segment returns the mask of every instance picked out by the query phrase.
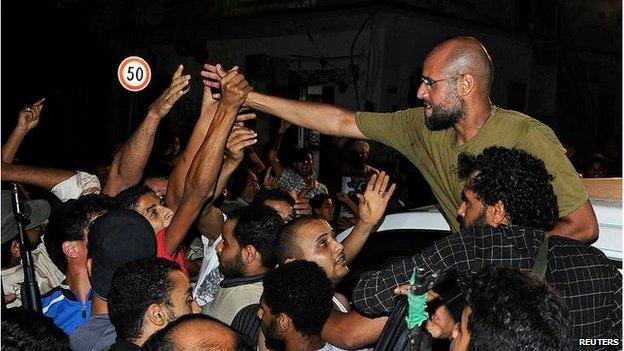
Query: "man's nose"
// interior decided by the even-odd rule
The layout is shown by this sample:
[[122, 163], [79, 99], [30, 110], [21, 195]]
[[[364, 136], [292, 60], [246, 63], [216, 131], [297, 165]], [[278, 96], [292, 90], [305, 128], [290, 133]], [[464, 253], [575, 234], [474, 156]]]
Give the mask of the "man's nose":
[[425, 84], [422, 82], [421, 81], [418, 89], [417, 92], [417, 98], [422, 99], [424, 99], [428, 93]]

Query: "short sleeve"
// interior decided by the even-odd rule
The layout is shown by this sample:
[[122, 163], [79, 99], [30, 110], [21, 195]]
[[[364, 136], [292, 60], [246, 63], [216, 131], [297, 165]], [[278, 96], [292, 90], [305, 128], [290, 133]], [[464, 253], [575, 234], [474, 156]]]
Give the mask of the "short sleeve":
[[405, 154], [406, 150], [412, 149], [416, 146], [415, 141], [423, 138], [424, 126], [422, 112], [422, 108], [398, 111], [391, 113], [382, 113], [358, 112], [355, 119], [358, 129], [368, 138], [375, 141], [380, 142]]
[[536, 127], [525, 139], [519, 147], [543, 161], [549, 173], [554, 176], [553, 183], [554, 191], [557, 197], [559, 212], [560, 217], [564, 217], [578, 209], [581, 205], [587, 201], [589, 197], [586, 191], [579, 175], [565, 154], [565, 150], [551, 129], [544, 125]]

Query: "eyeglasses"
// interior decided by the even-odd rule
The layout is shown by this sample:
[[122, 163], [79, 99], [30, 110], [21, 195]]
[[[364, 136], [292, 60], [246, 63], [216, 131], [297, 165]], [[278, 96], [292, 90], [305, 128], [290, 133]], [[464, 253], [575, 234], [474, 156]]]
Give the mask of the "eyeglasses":
[[439, 82], [444, 81], [451, 79], [456, 79], [464, 75], [465, 74], [461, 74], [459, 75], [453, 76], [440, 79], [436, 80], [434, 80], [430, 78], [425, 77], [421, 77], [421, 83], [425, 85], [427, 89], [431, 89], [434, 84]]

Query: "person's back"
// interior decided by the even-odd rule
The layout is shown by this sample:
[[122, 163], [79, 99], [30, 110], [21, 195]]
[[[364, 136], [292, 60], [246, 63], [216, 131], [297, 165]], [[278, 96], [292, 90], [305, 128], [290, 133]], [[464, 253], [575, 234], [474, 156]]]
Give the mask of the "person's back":
[[74, 350], [107, 350], [115, 342], [116, 334], [114, 327], [110, 322], [108, 314], [100, 314], [91, 316], [87, 322], [78, 327], [70, 337], [71, 347]]
[[572, 329], [572, 337], [576, 339], [622, 339], [622, 275], [618, 270], [601, 251], [593, 247], [568, 238], [554, 236], [549, 239], [548, 268], [545, 277], [545, 282], [551, 284], [557, 292], [561, 295], [569, 310]]

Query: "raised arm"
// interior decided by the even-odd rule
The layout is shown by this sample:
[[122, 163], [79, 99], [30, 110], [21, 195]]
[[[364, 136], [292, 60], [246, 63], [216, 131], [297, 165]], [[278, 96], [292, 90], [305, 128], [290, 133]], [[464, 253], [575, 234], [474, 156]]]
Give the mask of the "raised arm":
[[249, 147], [257, 142], [257, 134], [252, 130], [237, 124], [234, 126], [226, 144], [225, 155], [222, 168], [215, 191], [215, 196], [221, 194], [225, 188], [230, 177], [243, 160], [245, 153], [245, 148]]
[[[245, 104], [254, 109], [276, 116], [294, 124], [310, 129], [316, 130], [324, 134], [336, 136], [340, 136], [361, 139], [367, 139], [359, 130], [355, 122], [355, 113], [335, 106], [321, 103], [310, 102], [291, 100], [262, 94], [255, 92], [251, 92], [247, 98]], [[219, 88], [218, 80], [222, 77], [225, 71], [217, 64], [217, 66], [205, 65], [209, 69], [201, 74], [208, 79], [212, 87]]]
[[212, 93], [211, 89], [204, 81], [203, 86], [203, 91], [200, 115], [196, 123], [190, 138], [185, 149], [181, 153], [171, 174], [169, 180], [166, 197], [166, 202], [168, 207], [175, 210], [178, 206], [184, 192], [184, 183], [192, 162], [204, 140], [207, 132], [211, 124], [218, 107], [218, 101], [212, 98]]
[[221, 172], [224, 148], [240, 107], [251, 89], [243, 75], [238, 73], [238, 69], [234, 68], [221, 80], [222, 90], [221, 101], [206, 135], [192, 162], [185, 181], [184, 193], [179, 206], [168, 228], [165, 242], [167, 250], [170, 254], [175, 253], [190, 227], [198, 215], [204, 203], [213, 197], [218, 177]]
[[74, 172], [65, 170], [32, 166], [18, 165], [7, 163], [3, 161], [1, 171], [1, 180], [4, 181], [21, 183], [22, 184], [36, 186], [49, 191], [58, 184], [71, 177], [76, 173]]
[[394, 184], [388, 187], [389, 178], [384, 171], [379, 174], [371, 176], [368, 183], [364, 194], [358, 194], [359, 203], [358, 207], [359, 217], [353, 229], [349, 235], [343, 242], [345, 258], [349, 264], [355, 258], [362, 248], [369, 236], [383, 216], [389, 200], [394, 192], [396, 185]]
[[178, 99], [188, 91], [189, 75], [182, 75], [183, 66], [181, 64], [174, 74], [170, 85], [149, 108], [146, 116], [143, 121], [122, 147], [116, 155], [112, 163], [104, 189], [105, 194], [112, 196], [129, 187], [138, 183], [141, 179], [143, 171], [151, 153], [157, 128], [160, 122], [169, 112]]
[[41, 99], [30, 106], [28, 106], [19, 111], [17, 125], [3, 146], [1, 152], [3, 162], [12, 163], [19, 148], [24, 138], [28, 133], [31, 130], [38, 124], [45, 99]]
[[[184, 151], [181, 154], [170, 176], [167, 191], [166, 203], [169, 208], [176, 209], [183, 195], [186, 177], [193, 160], [204, 140], [218, 107], [219, 102], [212, 97], [212, 90], [205, 80], [203, 80], [203, 92], [200, 116], [196, 123], [191, 136]], [[243, 121], [255, 118], [255, 114], [251, 113], [243, 113], [237, 116], [237, 121]]]

